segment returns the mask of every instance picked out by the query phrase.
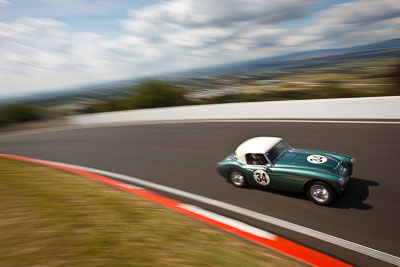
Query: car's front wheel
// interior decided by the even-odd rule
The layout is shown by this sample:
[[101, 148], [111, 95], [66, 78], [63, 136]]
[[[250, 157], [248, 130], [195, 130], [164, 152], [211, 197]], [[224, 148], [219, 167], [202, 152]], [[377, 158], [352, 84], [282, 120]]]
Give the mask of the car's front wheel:
[[244, 175], [239, 171], [237, 170], [232, 170], [230, 173], [229, 178], [231, 182], [234, 186], [242, 188], [246, 186], [246, 183]]
[[333, 201], [335, 197], [335, 193], [333, 189], [327, 184], [323, 182], [319, 181], [314, 181], [316, 182], [311, 182], [307, 187], [306, 192], [309, 198], [315, 203], [321, 205], [328, 205]]

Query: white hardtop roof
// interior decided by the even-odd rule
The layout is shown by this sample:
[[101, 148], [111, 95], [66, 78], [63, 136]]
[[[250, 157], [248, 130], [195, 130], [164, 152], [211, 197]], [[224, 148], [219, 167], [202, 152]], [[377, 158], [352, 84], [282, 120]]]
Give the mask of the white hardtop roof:
[[276, 137], [255, 137], [250, 139], [249, 139], [244, 142], [238, 146], [235, 152], [238, 161], [242, 163], [246, 163], [246, 160], [245, 155], [249, 153], [264, 154], [282, 140], [282, 138]]

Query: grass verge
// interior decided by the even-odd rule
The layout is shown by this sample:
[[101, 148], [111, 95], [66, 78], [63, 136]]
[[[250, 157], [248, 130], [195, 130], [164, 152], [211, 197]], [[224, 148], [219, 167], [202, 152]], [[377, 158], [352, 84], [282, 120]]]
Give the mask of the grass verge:
[[129, 194], [84, 178], [49, 168], [7, 159], [0, 159], [0, 266], [7, 266], [290, 266], [303, 265], [298, 262], [219, 230], [200, 222]]

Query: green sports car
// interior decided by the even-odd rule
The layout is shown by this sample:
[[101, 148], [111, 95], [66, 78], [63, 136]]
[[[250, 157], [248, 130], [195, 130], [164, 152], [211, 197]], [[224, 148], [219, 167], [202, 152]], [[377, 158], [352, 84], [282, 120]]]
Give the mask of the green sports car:
[[355, 163], [355, 159], [349, 156], [337, 153], [305, 149], [294, 149], [287, 144], [282, 138], [274, 137], [256, 137], [248, 140], [239, 145], [234, 153], [229, 155], [217, 164], [217, 171], [224, 177], [230, 180], [232, 184], [238, 187], [244, 187], [248, 185], [294, 192], [305, 192], [310, 199], [315, 203], [321, 205], [328, 205], [344, 190], [351, 174]]

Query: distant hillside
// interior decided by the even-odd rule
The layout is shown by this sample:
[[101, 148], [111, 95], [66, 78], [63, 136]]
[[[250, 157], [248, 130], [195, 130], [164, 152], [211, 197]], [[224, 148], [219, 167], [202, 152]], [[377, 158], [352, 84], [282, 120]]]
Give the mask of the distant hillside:
[[16, 103], [40, 105], [52, 104], [65, 101], [85, 98], [103, 100], [101, 99], [117, 98], [125, 94], [142, 81], [146, 79], [161, 79], [169, 81], [173, 83], [179, 83], [187, 78], [194, 79], [209, 76], [233, 76], [237, 74], [257, 71], [261, 69], [297, 69], [324, 66], [354, 60], [359, 60], [373, 58], [387, 58], [400, 57], [400, 38], [360, 46], [334, 49], [324, 49], [298, 52], [280, 56], [263, 58], [203, 68], [189, 70], [182, 72], [138, 78], [99, 84], [95, 85], [89, 85], [78, 88], [48, 93], [42, 93], [24, 97], [5, 99], [0, 100], [0, 106], [6, 105], [12, 103]]
[[221, 65], [205, 68], [190, 70], [190, 71], [179, 73], [189, 75], [205, 75], [210, 72], [222, 72], [252, 70], [262, 68], [268, 68], [277, 67], [281, 68], [296, 67], [305, 67], [316, 66], [349, 60], [376, 57], [391, 57], [400, 56], [400, 38], [370, 44], [352, 47], [333, 49], [324, 49], [308, 51], [298, 52], [280, 56], [264, 58]]
[[343, 48], [331, 49], [326, 49], [314, 50], [310, 51], [298, 52], [286, 55], [276, 57], [259, 59], [262, 60], [281, 60], [294, 59], [310, 57], [325, 55], [341, 53], [352, 52], [360, 52], [374, 50], [390, 49], [395, 48], [400, 48], [400, 38], [396, 38], [398, 39], [393, 39], [361, 46]]

